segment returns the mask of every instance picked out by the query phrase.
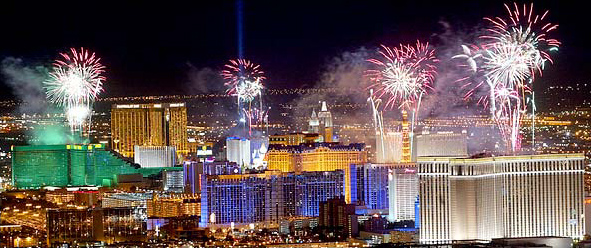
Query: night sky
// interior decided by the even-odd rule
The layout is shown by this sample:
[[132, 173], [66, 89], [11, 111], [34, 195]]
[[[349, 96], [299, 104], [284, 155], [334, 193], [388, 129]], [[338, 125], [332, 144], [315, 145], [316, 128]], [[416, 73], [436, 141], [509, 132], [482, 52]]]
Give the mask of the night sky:
[[[68, 4], [55, 1], [3, 1], [0, 5], [0, 21], [1, 25], [0, 58], [17, 57], [30, 64], [48, 64], [57, 57], [57, 53], [72, 47], [83, 47], [96, 51], [107, 67], [106, 96], [165, 94], [187, 94], [189, 67], [219, 70], [227, 60], [237, 57], [236, 3], [232, 1], [191, 1], [187, 3], [175, 3], [171, 1], [125, 1], [110, 3], [99, 1], [90, 4], [81, 2]], [[410, 1], [404, 4], [397, 1], [378, 2], [360, 1], [264, 1], [258, 2], [244, 1], [244, 56], [262, 65], [268, 79], [265, 84], [270, 88], [313, 87], [329, 60], [343, 52], [356, 50], [361, 47], [374, 48], [380, 44], [395, 45], [402, 42], [413, 42], [419, 39], [437, 44], [436, 37], [444, 31], [441, 21], [449, 23], [455, 32], [466, 32], [484, 23], [481, 17], [498, 15], [505, 16], [503, 1], [430, 2], [426, 1]], [[539, 81], [541, 85], [559, 84], [564, 85], [575, 82], [587, 82], [591, 73], [587, 62], [590, 58], [586, 7], [565, 1], [538, 2], [534, 6], [537, 11], [550, 10], [549, 20], [561, 24], [555, 35], [562, 43], [559, 54], [555, 56], [555, 62]], [[0, 87], [0, 99], [11, 99], [10, 89], [2, 83]]]

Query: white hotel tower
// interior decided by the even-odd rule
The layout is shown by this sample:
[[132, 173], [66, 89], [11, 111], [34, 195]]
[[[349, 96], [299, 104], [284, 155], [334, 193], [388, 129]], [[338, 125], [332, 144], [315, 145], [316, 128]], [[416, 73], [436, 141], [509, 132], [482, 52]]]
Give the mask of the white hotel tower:
[[555, 154], [551, 155], [512, 156], [463, 159], [444, 157], [418, 157], [420, 208], [420, 242], [425, 243], [447, 243], [453, 240], [488, 240], [498, 238], [553, 236], [568, 237], [580, 240], [584, 234], [584, 192], [583, 179], [585, 158], [583, 154]]

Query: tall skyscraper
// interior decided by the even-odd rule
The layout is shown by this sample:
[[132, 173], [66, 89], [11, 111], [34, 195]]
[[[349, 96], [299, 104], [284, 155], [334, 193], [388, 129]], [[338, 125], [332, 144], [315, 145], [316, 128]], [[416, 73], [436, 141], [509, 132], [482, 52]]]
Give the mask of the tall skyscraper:
[[254, 223], [269, 226], [277, 226], [283, 217], [300, 216], [314, 217], [319, 215], [319, 208], [320, 202], [343, 195], [343, 171], [319, 172], [285, 173], [277, 171], [265, 171], [265, 173], [253, 174], [219, 175], [203, 175], [201, 189], [201, 225], [228, 225], [233, 222], [239, 225]]
[[176, 148], [177, 156], [181, 157], [188, 154], [187, 123], [187, 111], [184, 103], [163, 103], [161, 104], [116, 104], [112, 106], [111, 113], [111, 124], [112, 146], [114, 150], [126, 157], [134, 157], [134, 145], [145, 146], [172, 146]]
[[584, 233], [583, 210], [584, 197], [583, 180], [585, 158], [583, 154], [553, 154], [545, 155], [511, 156], [463, 159], [444, 157], [419, 157], [418, 162], [420, 201], [420, 241], [426, 243], [445, 243], [455, 240], [490, 240], [494, 238], [557, 236], [581, 239]]
[[367, 152], [365, 149], [365, 144], [353, 144], [345, 145], [334, 143], [315, 143], [313, 144], [303, 144], [296, 146], [270, 145], [267, 154], [267, 163], [268, 169], [286, 172], [319, 171], [327, 171], [342, 170], [345, 174], [345, 189], [344, 193], [347, 203], [351, 203], [352, 192], [351, 191], [351, 171], [350, 164], [363, 164], [367, 162]]
[[323, 142], [334, 142], [333, 135], [333, 131], [332, 114], [328, 110], [326, 102], [322, 100], [321, 105], [321, 110], [317, 113], [313, 110], [312, 114], [309, 120], [309, 129], [308, 131], [312, 133], [316, 133], [320, 134], [323, 138]]
[[352, 171], [356, 172], [351, 174], [351, 183], [352, 187], [356, 187], [356, 201], [358, 205], [363, 205], [369, 209], [383, 211], [388, 210], [388, 221], [414, 220], [415, 216], [415, 202], [418, 195], [418, 176], [416, 172], [416, 165], [412, 163], [388, 164], [369, 164], [352, 165]]
[[49, 145], [27, 146], [15, 146], [11, 148], [12, 152], [12, 181], [14, 186], [20, 189], [35, 189], [47, 186], [83, 186], [87, 185], [108, 186], [113, 186], [117, 183], [116, 176], [122, 174], [133, 174], [142, 172], [132, 164], [122, 159], [114, 154], [110, 151], [105, 149], [105, 145], [101, 144], [90, 144], [88, 145]]

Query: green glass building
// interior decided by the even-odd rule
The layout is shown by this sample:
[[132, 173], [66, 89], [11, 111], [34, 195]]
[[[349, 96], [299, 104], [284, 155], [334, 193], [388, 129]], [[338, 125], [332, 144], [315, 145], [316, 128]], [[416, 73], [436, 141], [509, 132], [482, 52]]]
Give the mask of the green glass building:
[[131, 163], [122, 159], [118, 154], [106, 149], [104, 144], [90, 144], [88, 145], [50, 145], [16, 146], [12, 147], [12, 178], [14, 186], [20, 189], [35, 189], [47, 186], [56, 186], [60, 187], [71, 186], [80, 186], [89, 185], [110, 187], [117, 184], [116, 177], [120, 174], [128, 174], [141, 173], [144, 177], [159, 173], [163, 168], [150, 168], [150, 170], [145, 170], [141, 168], [137, 168]]

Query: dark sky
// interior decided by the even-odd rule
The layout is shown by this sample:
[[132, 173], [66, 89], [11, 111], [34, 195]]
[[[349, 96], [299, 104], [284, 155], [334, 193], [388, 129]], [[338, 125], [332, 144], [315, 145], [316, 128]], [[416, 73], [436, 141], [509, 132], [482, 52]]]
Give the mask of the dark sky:
[[[0, 59], [11, 56], [21, 58], [32, 64], [47, 63], [56, 58], [58, 52], [73, 46], [89, 48], [97, 53], [108, 68], [105, 96], [187, 93], [189, 63], [196, 68], [209, 67], [218, 71], [227, 60], [237, 56], [236, 5], [234, 1], [185, 1], [181, 3], [173, 1], [124, 1], [109, 3], [105, 1], [68, 3], [56, 1], [1, 1], [0, 8], [1, 37], [0, 46]], [[270, 88], [311, 87], [317, 81], [326, 63], [343, 52], [356, 50], [360, 47], [374, 48], [381, 43], [393, 45], [418, 39], [429, 41], [444, 30], [439, 21], [449, 22], [455, 31], [469, 30], [484, 23], [481, 17], [506, 14], [501, 1], [469, 1], [463, 2], [431, 1], [386, 1], [382, 2], [360, 1], [317, 1], [244, 1], [244, 47], [245, 57], [262, 65], [268, 79], [265, 84]], [[586, 62], [590, 55], [587, 36], [586, 7], [566, 1], [537, 2], [535, 8], [539, 11], [550, 8], [550, 20], [561, 24], [554, 36], [563, 42], [554, 65], [545, 72], [542, 84], [566, 84], [570, 82], [586, 82], [591, 73]], [[10, 88], [0, 83], [0, 98], [10, 98]]]

